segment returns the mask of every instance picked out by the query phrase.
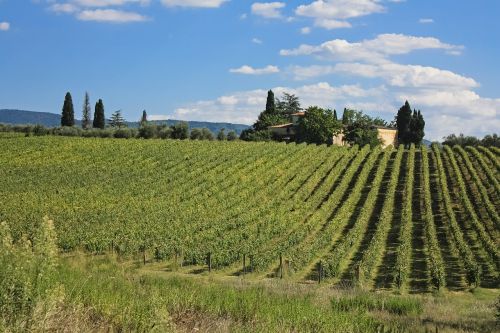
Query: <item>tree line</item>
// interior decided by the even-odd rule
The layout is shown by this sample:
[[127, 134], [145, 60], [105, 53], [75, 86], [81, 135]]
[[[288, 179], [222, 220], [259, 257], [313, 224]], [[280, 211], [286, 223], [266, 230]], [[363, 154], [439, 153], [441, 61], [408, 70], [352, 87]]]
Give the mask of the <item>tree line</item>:
[[[115, 111], [106, 122], [105, 116], [104, 105], [102, 99], [98, 100], [95, 105], [93, 118], [91, 118], [91, 110], [89, 94], [86, 91], [83, 105], [82, 114], [81, 131], [74, 128], [75, 124], [75, 113], [71, 93], [67, 92], [64, 100], [61, 117], [61, 129], [54, 129], [50, 130], [40, 126], [36, 126], [32, 132], [35, 135], [45, 135], [50, 134], [72, 136], [91, 136], [104, 137], [127, 138], [143, 138], [147, 139], [158, 138], [165, 139], [217, 140], [222, 141], [226, 140], [230, 141], [237, 140], [238, 136], [234, 130], [228, 132], [223, 128], [215, 135], [207, 128], [194, 128], [190, 130], [188, 123], [182, 121], [170, 126], [153, 122], [149, 122], [146, 110], [143, 111], [139, 124], [139, 129], [128, 128], [127, 124], [120, 110]], [[100, 131], [91, 131], [92, 129], [105, 130], [107, 127], [108, 132]]]
[[477, 137], [473, 136], [466, 136], [463, 134], [455, 135], [457, 134], [452, 134], [443, 138], [443, 145], [455, 146], [456, 145], [464, 147], [467, 146], [472, 146], [476, 147], [479, 146], [492, 147], [496, 147], [500, 148], [500, 137], [496, 134], [489, 134], [485, 136], [481, 139]]
[[269, 89], [268, 93], [265, 110], [261, 112], [257, 120], [250, 129], [243, 131], [240, 138], [247, 141], [257, 141], [282, 140], [283, 138], [273, 133], [269, 128], [276, 125], [292, 123], [292, 115], [304, 111], [304, 115], [300, 117], [296, 126], [293, 141], [299, 143], [332, 144], [333, 137], [341, 133], [344, 135], [344, 141], [349, 144], [377, 146], [382, 143], [378, 137], [377, 127], [386, 127], [398, 129], [398, 142], [408, 147], [412, 144], [420, 145], [425, 135], [425, 121], [420, 110], [412, 110], [408, 101], [400, 108], [394, 120], [389, 123], [378, 117], [374, 118], [359, 111], [345, 108], [341, 119], [338, 119], [337, 111], [314, 106], [303, 109], [297, 96], [284, 92], [281, 99], [276, 98], [273, 91]]

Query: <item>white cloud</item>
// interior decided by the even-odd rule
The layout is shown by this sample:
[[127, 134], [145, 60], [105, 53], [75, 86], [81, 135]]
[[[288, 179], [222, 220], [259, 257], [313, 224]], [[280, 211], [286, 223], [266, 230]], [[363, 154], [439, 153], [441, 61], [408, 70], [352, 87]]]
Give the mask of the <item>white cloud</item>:
[[319, 1], [313, 1], [311, 4], [298, 6], [296, 10], [296, 15], [317, 18], [340, 19], [346, 19], [369, 15], [375, 13], [380, 13], [385, 11], [385, 9], [378, 0], [317, 0]]
[[100, 7], [117, 6], [121, 6], [126, 4], [133, 3], [144, 5], [148, 5], [150, 2], [150, 0], [72, 0], [73, 3], [82, 7]]
[[429, 24], [434, 23], [434, 20], [430, 18], [421, 18], [420, 20], [419, 18], [419, 23], [424, 24]]
[[433, 49], [440, 49], [448, 51], [448, 53], [459, 54], [464, 47], [444, 43], [437, 39], [432, 37], [418, 37], [399, 34], [382, 34], [371, 40], [364, 40], [360, 42], [351, 43], [345, 40], [339, 39], [332, 40], [316, 46], [304, 44], [295, 49], [287, 50], [281, 50], [280, 54], [284, 56], [315, 55], [321, 58], [335, 60], [377, 62], [387, 62], [387, 58], [392, 55], [400, 55], [409, 53], [416, 50]]
[[8, 22], [0, 22], [0, 31], [8, 31], [10, 28], [10, 23]]
[[256, 2], [258, 3], [253, 3], [251, 7], [252, 14], [260, 16], [267, 18], [282, 18], [282, 15], [280, 10], [286, 6], [287, 5], [283, 2], [274, 2], [264, 3]]
[[306, 35], [311, 33], [311, 28], [309, 27], [303, 27], [304, 28], [301, 28], [300, 32], [302, 33], [300, 34]]
[[308, 17], [315, 19], [315, 26], [327, 29], [350, 28], [351, 24], [345, 20], [349, 19], [364, 16], [376, 13], [381, 13], [385, 11], [385, 7], [381, 5], [379, 0], [317, 0], [319, 1], [314, 1], [307, 5], [301, 5], [297, 7], [295, 11], [296, 15]]
[[69, 3], [65, 3], [61, 4], [59, 3], [55, 3], [49, 7], [50, 10], [57, 13], [62, 13], [69, 14], [74, 13], [79, 11], [80, 9], [79, 7], [73, 4]]
[[262, 44], [263, 43], [262, 40], [261, 40], [257, 38], [253, 38], [252, 41], [252, 43], [258, 44]]
[[187, 7], [208, 8], [217, 8], [221, 6], [221, 5], [230, 0], [161, 0], [162, 4], [168, 7]]
[[271, 74], [278, 73], [280, 72], [279, 68], [275, 66], [269, 65], [263, 68], [254, 68], [250, 66], [246, 65], [243, 66], [239, 68], [233, 69], [228, 70], [232, 73], [242, 74], [249, 75], [258, 75]]
[[315, 26], [330, 30], [342, 28], [351, 28], [352, 26], [349, 22], [345, 21], [338, 20], [332, 19], [320, 18], [315, 21]]
[[412, 87], [425, 88], [440, 87], [450, 89], [476, 88], [480, 85], [473, 79], [454, 73], [450, 71], [428, 66], [412, 65], [405, 65], [393, 63], [387, 63], [374, 65], [355, 63], [342, 63], [335, 66], [335, 73], [342, 73], [370, 78], [383, 78], [390, 86], [403, 87]]
[[77, 16], [78, 19], [84, 21], [93, 21], [115, 23], [143, 22], [148, 20], [147, 17], [137, 13], [118, 10], [112, 9], [99, 9], [95, 10], [84, 10], [78, 13]]

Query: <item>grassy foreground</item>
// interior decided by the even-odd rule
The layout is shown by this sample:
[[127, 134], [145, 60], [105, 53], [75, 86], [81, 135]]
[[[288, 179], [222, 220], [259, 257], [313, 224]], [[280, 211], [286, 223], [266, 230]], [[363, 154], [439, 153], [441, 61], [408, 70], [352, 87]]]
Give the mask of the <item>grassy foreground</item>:
[[471, 292], [445, 293], [438, 295], [414, 295], [402, 296], [387, 292], [376, 293], [353, 289], [343, 290], [326, 285], [306, 285], [277, 280], [260, 280], [248, 281], [241, 278], [230, 279], [226, 277], [202, 275], [190, 277], [177, 273], [156, 271], [154, 266], [145, 269], [137, 262], [121, 262], [111, 255], [98, 256], [76, 253], [62, 258], [52, 279], [52, 287], [34, 307], [32, 312], [19, 313], [10, 326], [7, 322], [0, 323], [0, 331], [17, 332], [190, 332], [198, 331], [203, 332], [495, 332], [499, 325], [495, 321], [495, 300], [498, 294], [494, 291], [478, 288]]

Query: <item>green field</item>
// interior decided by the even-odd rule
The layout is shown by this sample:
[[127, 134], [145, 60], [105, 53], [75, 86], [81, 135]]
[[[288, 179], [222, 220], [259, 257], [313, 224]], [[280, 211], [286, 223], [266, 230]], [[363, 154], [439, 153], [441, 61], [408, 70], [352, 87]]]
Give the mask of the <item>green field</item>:
[[[194, 284], [208, 293], [230, 293], [236, 282], [244, 280], [257, 285], [249, 288], [249, 305], [256, 289], [279, 299], [293, 286], [309, 289], [292, 297], [313, 316], [339, 316], [342, 320], [322, 323], [316, 331], [379, 331], [382, 323], [407, 328], [385, 308], [380, 311], [376, 295], [406, 294], [410, 304], [415, 300], [423, 304], [417, 313], [397, 313], [412, 316], [411, 326], [442, 297], [450, 297], [457, 308], [442, 306], [457, 313], [470, 297], [471, 287], [488, 305], [494, 322], [492, 303], [498, 293], [499, 271], [500, 150], [493, 148], [418, 148], [391, 150], [269, 143], [93, 139], [53, 137], [1, 137], [0, 142], [0, 221], [8, 222], [13, 240], [35, 239], [37, 226], [45, 215], [54, 221], [58, 248], [68, 267], [72, 267], [73, 253], [110, 258], [134, 267], [132, 276], [147, 276], [146, 283], [158, 284], [148, 279], [164, 279], [174, 286], [176, 280]], [[284, 316], [281, 325], [258, 311], [251, 313], [260, 320], [248, 322], [238, 314], [222, 315], [195, 302], [195, 308], [215, 318], [230, 318], [230, 329], [307, 331], [315, 331], [307, 314], [302, 322], [291, 323], [293, 316]], [[485, 317], [473, 324], [453, 327], [467, 331], [494, 331]], [[364, 291], [353, 300], [340, 292], [337, 305], [331, 289]], [[351, 317], [361, 302], [365, 308], [356, 325]], [[284, 305], [270, 296], [268, 309], [283, 309]], [[312, 299], [321, 294], [328, 295], [327, 308]], [[270, 281], [278, 281], [277, 291], [264, 289]], [[377, 316], [367, 315], [365, 311], [378, 312]], [[309, 286], [320, 281], [321, 287]]]

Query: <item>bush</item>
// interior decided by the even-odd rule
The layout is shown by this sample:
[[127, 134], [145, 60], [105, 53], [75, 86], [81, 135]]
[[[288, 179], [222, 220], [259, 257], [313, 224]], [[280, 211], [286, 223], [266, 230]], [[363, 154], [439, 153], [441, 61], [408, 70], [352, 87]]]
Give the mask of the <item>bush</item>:
[[82, 129], [75, 127], [68, 127], [64, 126], [66, 127], [55, 128], [53, 131], [54, 136], [55, 135], [72, 137], [81, 136], [82, 136]]
[[38, 136], [44, 136], [48, 134], [49, 132], [49, 130], [43, 126], [41, 125], [37, 125], [33, 127], [32, 131], [33, 135]]
[[166, 126], [159, 130], [159, 132], [158, 136], [162, 139], [170, 139], [172, 136], [172, 129], [170, 127], [166, 127]]
[[127, 128], [120, 128], [116, 130], [115, 129], [114, 136], [116, 138], [121, 138], [128, 139], [134, 137], [134, 134], [132, 130]]
[[57, 262], [57, 254], [56, 237], [52, 221], [45, 217], [36, 229], [33, 244], [23, 236], [19, 241], [14, 242], [8, 225], [4, 222], [0, 224], [0, 326], [11, 327], [21, 331], [29, 331], [30, 324], [34, 324], [33, 316], [46, 306], [41, 306], [50, 295], [55, 286]]
[[172, 131], [172, 137], [173, 139], [177, 139], [184, 140], [189, 138], [189, 126], [187, 122], [185, 122], [181, 121], [171, 127]]
[[227, 135], [227, 140], [230, 141], [234, 141], [238, 139], [238, 137], [235, 131], [230, 131]]
[[154, 138], [158, 136], [158, 128], [156, 125], [152, 124], [144, 124], [144, 125], [140, 127], [138, 133], [138, 137], [146, 139], [150, 139]]

